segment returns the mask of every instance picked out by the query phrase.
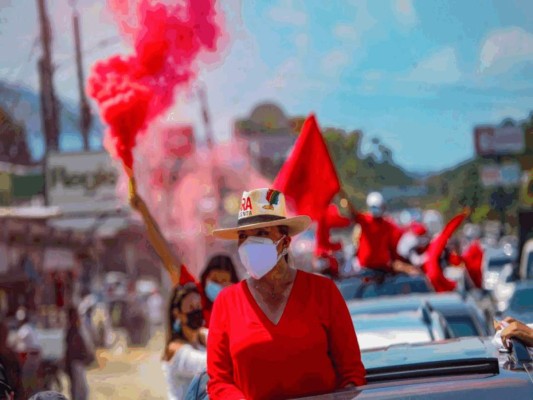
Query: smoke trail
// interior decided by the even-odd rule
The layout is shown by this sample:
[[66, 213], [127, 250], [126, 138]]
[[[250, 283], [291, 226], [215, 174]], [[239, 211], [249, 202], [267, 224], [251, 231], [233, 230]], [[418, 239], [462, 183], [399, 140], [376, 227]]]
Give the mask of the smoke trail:
[[121, 159], [126, 167], [132, 169], [133, 163], [132, 151], [138, 136], [154, 118], [160, 115], [172, 105], [174, 97], [174, 89], [179, 86], [188, 84], [196, 77], [198, 57], [204, 52], [216, 52], [217, 42], [222, 33], [215, 7], [215, 0], [193, 0], [181, 1], [173, 5], [147, 0], [108, 0], [108, 6], [115, 15], [122, 32], [134, 46], [134, 54], [127, 57], [116, 55], [96, 63], [92, 68], [87, 87], [87, 93], [97, 101], [102, 118], [108, 126], [106, 146], [111, 153]]

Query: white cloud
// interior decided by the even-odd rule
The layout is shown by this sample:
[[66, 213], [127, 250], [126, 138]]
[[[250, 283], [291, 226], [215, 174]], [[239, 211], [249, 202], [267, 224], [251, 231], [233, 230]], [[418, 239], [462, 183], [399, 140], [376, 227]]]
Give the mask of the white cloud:
[[457, 82], [461, 77], [461, 73], [458, 67], [456, 51], [453, 47], [445, 47], [418, 63], [418, 64], [410, 73], [407, 78], [408, 80], [432, 84], [445, 84]]
[[346, 51], [339, 49], [335, 49], [326, 54], [322, 60], [321, 64], [322, 72], [326, 75], [330, 76], [334, 76], [338, 75], [345, 66], [349, 63], [350, 59]]
[[515, 64], [528, 60], [533, 61], [533, 34], [517, 27], [510, 28], [493, 31], [487, 38], [483, 44], [481, 49], [479, 71], [487, 73], [500, 73], [510, 69]]
[[359, 35], [354, 25], [339, 23], [341, 24], [337, 24], [334, 28], [334, 35], [338, 38], [342, 40], [352, 41], [356, 41], [359, 37]]
[[399, 22], [404, 25], [410, 27], [415, 26], [418, 22], [418, 17], [412, 1], [413, 0], [395, 0], [392, 4], [394, 14]]
[[293, 6], [292, 1], [286, 0], [281, 3], [271, 8], [269, 12], [269, 16], [274, 20], [278, 22], [284, 23], [297, 26], [302, 26], [306, 25], [307, 21], [307, 14], [304, 12]]
[[299, 33], [301, 34], [296, 35], [294, 39], [294, 42], [296, 46], [299, 50], [306, 50], [308, 47], [309, 41], [309, 37], [308, 35], [304, 33]]
[[300, 77], [304, 75], [302, 66], [297, 58], [289, 58], [276, 70], [275, 74], [272, 79], [266, 81], [265, 86], [268, 88], [275, 88], [280, 89], [291, 86], [291, 82], [293, 82]]

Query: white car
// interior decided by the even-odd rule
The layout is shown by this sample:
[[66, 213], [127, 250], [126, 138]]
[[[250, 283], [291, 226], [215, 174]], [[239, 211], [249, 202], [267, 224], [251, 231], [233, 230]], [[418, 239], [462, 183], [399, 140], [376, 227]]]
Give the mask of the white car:
[[436, 329], [428, 320], [429, 314], [425, 316], [421, 310], [415, 311], [407, 311], [394, 313], [372, 314], [356, 314], [351, 316], [355, 327], [360, 348], [363, 351], [386, 347], [399, 344], [405, 344], [428, 343], [437, 340], [444, 339], [445, 335], [442, 329]]

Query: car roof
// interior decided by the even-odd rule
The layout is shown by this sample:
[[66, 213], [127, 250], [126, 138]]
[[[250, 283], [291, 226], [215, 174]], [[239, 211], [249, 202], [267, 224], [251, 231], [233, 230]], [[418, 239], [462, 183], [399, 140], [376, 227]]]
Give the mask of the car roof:
[[451, 361], [466, 360], [476, 358], [500, 358], [498, 351], [489, 339], [477, 337], [467, 337], [463, 338], [450, 339], [421, 344], [403, 344], [390, 346], [383, 349], [369, 350], [362, 353], [362, 357], [363, 363], [367, 369], [378, 368], [384, 366], [397, 366], [436, 361]]
[[432, 307], [439, 310], [444, 308], [451, 309], [454, 307], [465, 307], [465, 303], [460, 294], [454, 292], [452, 293], [421, 293], [398, 296], [385, 296], [369, 299], [359, 300], [361, 299], [348, 300], [347, 304], [351, 314], [396, 312], [412, 310], [416, 310], [422, 305], [424, 301], [428, 301]]
[[533, 280], [521, 280], [523, 281], [518, 281], [514, 282], [515, 286], [514, 287], [515, 292], [521, 290], [525, 290], [533, 288]]
[[356, 328], [358, 331], [392, 329], [390, 328], [401, 329], [413, 329], [417, 327], [427, 328], [420, 313], [415, 311], [405, 311], [405, 312], [373, 314], [358, 314], [352, 315], [352, 321], [356, 324]]
[[390, 345], [404, 343], [414, 343], [429, 342], [433, 339], [429, 328], [424, 321], [420, 312], [407, 311], [405, 312], [386, 314], [357, 314], [352, 316], [352, 320], [356, 329], [359, 345], [362, 351], [375, 348], [382, 348]]

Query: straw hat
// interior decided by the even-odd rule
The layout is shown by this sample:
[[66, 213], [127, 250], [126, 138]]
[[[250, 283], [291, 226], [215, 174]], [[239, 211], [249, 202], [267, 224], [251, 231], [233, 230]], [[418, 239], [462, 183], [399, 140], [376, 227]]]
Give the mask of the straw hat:
[[282, 192], [273, 189], [263, 188], [261, 189], [255, 189], [248, 192], [243, 192], [237, 224], [236, 228], [217, 229], [213, 231], [213, 235], [222, 239], [238, 239], [238, 232], [244, 230], [283, 225], [288, 227], [289, 235], [293, 236], [307, 229], [312, 220], [307, 216], [299, 216], [287, 218], [286, 213], [285, 198]]

